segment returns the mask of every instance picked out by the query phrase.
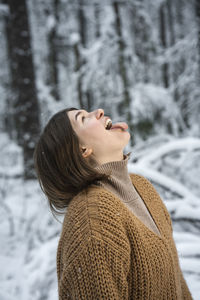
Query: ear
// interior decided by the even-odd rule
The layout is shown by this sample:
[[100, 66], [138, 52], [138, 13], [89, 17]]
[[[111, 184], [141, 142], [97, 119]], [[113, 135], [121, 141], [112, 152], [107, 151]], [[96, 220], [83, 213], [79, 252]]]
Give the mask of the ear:
[[93, 151], [92, 150], [92, 149], [84, 147], [81, 147], [82, 156], [85, 158], [86, 158], [91, 155]]

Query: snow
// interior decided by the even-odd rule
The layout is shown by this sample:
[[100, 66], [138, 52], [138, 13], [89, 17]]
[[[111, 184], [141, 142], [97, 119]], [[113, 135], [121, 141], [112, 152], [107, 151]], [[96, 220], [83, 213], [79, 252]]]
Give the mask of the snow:
[[184, 201], [188, 201], [195, 206], [198, 205], [199, 198], [192, 194], [193, 193], [182, 184], [173, 180], [172, 178], [168, 177], [165, 175], [155, 170], [150, 169], [149, 165], [147, 167], [142, 163], [140, 167], [140, 164], [132, 165], [130, 163], [129, 171], [135, 173], [143, 174], [143, 176], [147, 177], [153, 181], [159, 184], [165, 188], [173, 191], [177, 193], [180, 197], [184, 197], [187, 199]]
[[180, 206], [178, 207], [174, 216], [176, 218], [190, 218], [191, 220], [193, 219], [200, 220], [200, 207], [197, 206], [198, 204], [197, 205], [196, 203], [196, 207], [192, 207], [188, 204], [183, 203], [185, 204], [180, 204]]
[[70, 37], [70, 41], [72, 45], [73, 45], [77, 44], [80, 40], [80, 35], [77, 33], [75, 32], [71, 34]]
[[[140, 118], [141, 114], [144, 118], [147, 118], [152, 119], [154, 115], [155, 111], [155, 107], [158, 111], [163, 109], [163, 113], [167, 114], [168, 109], [170, 109], [172, 100], [167, 89], [158, 86], [153, 84], [145, 84], [139, 83], [134, 86], [132, 94], [134, 100], [132, 103], [132, 107], [131, 111], [133, 112], [133, 119], [135, 123], [139, 117]], [[145, 106], [145, 111], [144, 109]]]
[[54, 29], [54, 28], [56, 25], [56, 21], [54, 16], [53, 15], [49, 15], [47, 19], [47, 24], [46, 22], [47, 29], [49, 32]]
[[8, 5], [4, 4], [0, 4], [0, 16], [5, 15], [6, 17], [9, 13], [9, 9]]
[[[1, 244], [5, 246], [0, 248], [0, 263], [3, 270], [0, 275], [1, 289], [1, 299], [27, 299], [31, 300], [40, 299], [43, 290], [46, 290], [44, 295], [49, 294], [48, 299], [56, 299], [57, 295], [56, 261], [56, 252], [58, 240], [58, 234], [60, 231], [61, 225], [53, 219], [47, 206], [47, 201], [41, 193], [38, 183], [36, 181], [24, 182], [22, 178], [13, 179], [11, 177], [6, 180], [6, 186], [0, 186], [5, 195], [3, 199], [3, 205], [0, 210], [1, 222], [0, 232], [1, 236]], [[5, 206], [8, 210], [1, 210]], [[9, 219], [7, 211], [10, 212]]]
[[160, 147], [155, 151], [153, 153], [149, 153], [149, 155], [146, 155], [141, 161], [140, 159], [140, 164], [142, 163], [147, 164], [154, 161], [163, 156], [170, 153], [170, 152], [183, 150], [186, 151], [191, 151], [200, 150], [200, 141], [198, 138], [188, 137], [187, 138], [183, 138], [178, 140], [174, 140]]

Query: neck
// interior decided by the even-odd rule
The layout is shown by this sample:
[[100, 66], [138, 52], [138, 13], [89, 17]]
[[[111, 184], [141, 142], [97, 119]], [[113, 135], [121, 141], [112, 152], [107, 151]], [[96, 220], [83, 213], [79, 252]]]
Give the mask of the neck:
[[120, 197], [120, 198], [125, 199], [125, 203], [126, 202], [130, 201], [133, 197], [133, 191], [134, 187], [133, 187], [131, 179], [129, 175], [127, 166], [129, 157], [131, 153], [127, 153], [129, 154], [123, 155], [123, 159], [119, 161], [110, 161], [101, 165], [97, 166], [96, 168], [98, 172], [108, 174], [110, 175], [110, 179], [104, 180], [102, 180], [99, 184], [107, 188]]
[[120, 153], [113, 154], [109, 157], [104, 157], [101, 159], [96, 159], [98, 166], [100, 166], [104, 164], [116, 161], [121, 161], [125, 158], [124, 157], [123, 151], [118, 152]]

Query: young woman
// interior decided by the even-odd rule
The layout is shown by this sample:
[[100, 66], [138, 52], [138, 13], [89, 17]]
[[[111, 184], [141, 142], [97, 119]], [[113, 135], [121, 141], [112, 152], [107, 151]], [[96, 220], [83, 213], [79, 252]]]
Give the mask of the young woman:
[[37, 175], [42, 189], [48, 198], [53, 213], [65, 213], [57, 254], [58, 291], [60, 300], [74, 299], [98, 300], [102, 299], [125, 300], [191, 300], [192, 298], [181, 270], [177, 252], [172, 233], [172, 223], [166, 207], [153, 186], [147, 179], [142, 176], [128, 173], [127, 165], [130, 154], [123, 154], [124, 148], [130, 140], [127, 123], [119, 123], [113, 124], [110, 118], [104, 115], [104, 111], [100, 109], [91, 112], [69, 108], [56, 113], [47, 124], [37, 144], [34, 156]]

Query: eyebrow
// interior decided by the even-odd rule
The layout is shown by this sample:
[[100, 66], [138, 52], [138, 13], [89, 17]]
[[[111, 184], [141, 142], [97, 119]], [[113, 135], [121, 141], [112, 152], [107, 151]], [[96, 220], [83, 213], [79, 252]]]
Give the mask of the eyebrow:
[[81, 115], [82, 111], [80, 111], [75, 115], [75, 119], [77, 122], [77, 119], [80, 113]]

